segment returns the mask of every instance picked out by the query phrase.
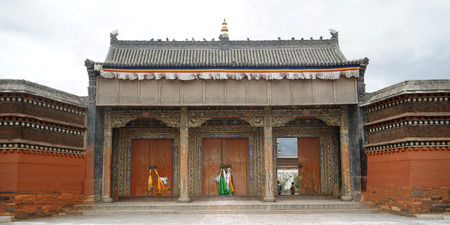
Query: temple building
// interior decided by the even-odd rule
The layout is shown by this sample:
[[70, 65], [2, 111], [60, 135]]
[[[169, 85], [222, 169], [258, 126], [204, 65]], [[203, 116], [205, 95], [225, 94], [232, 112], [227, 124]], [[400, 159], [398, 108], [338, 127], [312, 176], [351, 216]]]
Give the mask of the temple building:
[[96, 156], [95, 173], [96, 180], [95, 193], [104, 202], [119, 201], [124, 198], [154, 196], [157, 192], [148, 190], [149, 169], [156, 167], [160, 177], [167, 177], [169, 189], [161, 195], [177, 196], [179, 202], [189, 202], [192, 196], [207, 196], [218, 195], [218, 184], [214, 179], [225, 166], [232, 168], [234, 195], [250, 196], [267, 201], [275, 201], [277, 159], [276, 148], [277, 138], [298, 138], [299, 193], [328, 195], [345, 200], [360, 199], [360, 156], [363, 152], [362, 141], [362, 118], [358, 105], [364, 92], [364, 74], [369, 59], [348, 61], [339, 48], [338, 32], [331, 30], [331, 39], [304, 40], [234, 41], [229, 39], [225, 20], [219, 40], [187, 41], [154, 40], [138, 41], [117, 40], [118, 33], [111, 33], [111, 44], [104, 62], [85, 61], [89, 77], [89, 109], [88, 148], [93, 148]]
[[[426, 80], [406, 81], [368, 94], [365, 90], [364, 75], [369, 62], [367, 58], [348, 60], [340, 50], [338, 31], [330, 30], [331, 38], [272, 40], [230, 40], [225, 19], [218, 40], [119, 40], [117, 31], [110, 33], [110, 46], [104, 62], [85, 60], [89, 84], [87, 97], [81, 97], [23, 80], [0, 80], [0, 216], [15, 216], [19, 218], [65, 214], [75, 204], [106, 203], [131, 200], [140, 201], [168, 200], [186, 203], [221, 195], [233, 195], [233, 199], [252, 199], [271, 202], [281, 199], [321, 198], [370, 203], [389, 212], [407, 215], [422, 213], [448, 212], [450, 208], [450, 151], [450, 80]], [[277, 182], [295, 182], [295, 196], [278, 197]]]

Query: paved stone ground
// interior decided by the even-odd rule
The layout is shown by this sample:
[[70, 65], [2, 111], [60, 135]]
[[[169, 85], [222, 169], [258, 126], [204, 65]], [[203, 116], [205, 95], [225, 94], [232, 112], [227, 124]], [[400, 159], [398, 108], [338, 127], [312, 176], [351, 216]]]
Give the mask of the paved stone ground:
[[[68, 215], [51, 217], [7, 223], [0, 223], [0, 225], [12, 224], [13, 225], [40, 225], [53, 224], [76, 225], [113, 224], [197, 224], [211, 225], [218, 224], [273, 224], [288, 225], [293, 224], [322, 225], [342, 225], [346, 224], [355, 225], [415, 225], [450, 224], [450, 214], [441, 215], [423, 215], [419, 218], [414, 218], [383, 213], [334, 213], [312, 214], [177, 214], [172, 214], [127, 215], [102, 216]], [[196, 205], [224, 205], [247, 204], [267, 204], [260, 201], [252, 200], [241, 201], [237, 200], [215, 200], [213, 201], [199, 201], [195, 202]], [[183, 204], [175, 202], [123, 202], [107, 203], [120, 206], [135, 205], [159, 205], [172, 206]], [[319, 203], [326, 204], [335, 201], [345, 204], [349, 204], [352, 202], [343, 202], [339, 200], [301, 200], [303, 204], [314, 203]], [[298, 200], [281, 200], [271, 204], [283, 204], [287, 205], [301, 202]], [[441, 220], [431, 220], [430, 216], [434, 217], [434, 219], [438, 218]], [[186, 203], [187, 206], [193, 203]]]
[[69, 215], [7, 223], [1, 224], [24, 225], [40, 225], [53, 224], [76, 225], [111, 224], [206, 224], [234, 224], [238, 225], [245, 224], [273, 224], [288, 225], [293, 224], [322, 225], [342, 225], [346, 224], [355, 225], [415, 225], [450, 224], [450, 219], [447, 215], [444, 220], [430, 220], [413, 218], [382, 213], [360, 214], [344, 214], [339, 214], [247, 214], [238, 214], [226, 215], [220, 214], [216, 215], [192, 214], [168, 214], [141, 216], [79, 216]]

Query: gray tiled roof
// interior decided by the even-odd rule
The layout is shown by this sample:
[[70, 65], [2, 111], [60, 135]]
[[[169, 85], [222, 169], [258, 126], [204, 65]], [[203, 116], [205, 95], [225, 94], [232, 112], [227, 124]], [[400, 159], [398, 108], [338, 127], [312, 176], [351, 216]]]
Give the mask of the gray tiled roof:
[[450, 93], [450, 79], [444, 80], [407, 80], [403, 82], [384, 88], [372, 93], [367, 93], [365, 99], [363, 106], [369, 105], [389, 98], [406, 94], [423, 93]]
[[114, 39], [111, 40], [110, 48], [104, 63], [99, 63], [105, 66], [128, 67], [140, 66], [159, 67], [175, 67], [192, 66], [196, 67], [235, 66], [248, 67], [311, 66], [342, 65], [359, 64], [359, 61], [348, 61], [340, 50], [337, 36], [330, 39], [320, 40], [282, 40], [260, 41], [231, 41], [225, 40], [213, 41], [125, 41]]
[[24, 80], [6, 79], [0, 79], [0, 92], [7, 92], [28, 93], [34, 95], [59, 101], [69, 104], [85, 107], [85, 105], [83, 101], [83, 97], [81, 97], [65, 92], [46, 86], [32, 82]]

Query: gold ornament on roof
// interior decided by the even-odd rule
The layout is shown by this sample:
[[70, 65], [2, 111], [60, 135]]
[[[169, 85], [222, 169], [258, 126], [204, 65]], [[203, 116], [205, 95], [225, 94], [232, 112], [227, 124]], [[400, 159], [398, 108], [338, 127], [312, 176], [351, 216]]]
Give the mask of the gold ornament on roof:
[[222, 24], [223, 25], [221, 31], [223, 35], [227, 35], [228, 33], [227, 23], [225, 17], [224, 20]]

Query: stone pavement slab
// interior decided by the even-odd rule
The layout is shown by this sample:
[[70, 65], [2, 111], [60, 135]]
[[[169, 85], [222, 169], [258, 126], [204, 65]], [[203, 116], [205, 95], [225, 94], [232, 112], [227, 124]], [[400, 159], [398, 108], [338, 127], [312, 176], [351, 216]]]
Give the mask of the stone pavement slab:
[[11, 221], [11, 216], [0, 216], [0, 223], [12, 222]]
[[230, 215], [218, 214], [211, 215], [211, 214], [163, 214], [128, 216], [91, 216], [69, 215], [14, 222], [3, 224], [20, 225], [42, 225], [53, 224], [76, 225], [113, 224], [193, 224], [205, 225], [222, 224], [270, 224], [289, 225], [293, 224], [322, 225], [345, 225], [343, 224], [357, 225], [435, 225], [450, 224], [450, 220], [430, 220], [379, 213], [358, 214], [342, 213], [337, 214], [331, 213], [326, 214], [234, 214]]
[[435, 220], [450, 220], [450, 214], [415, 214], [414, 217], [418, 219], [422, 219]]

